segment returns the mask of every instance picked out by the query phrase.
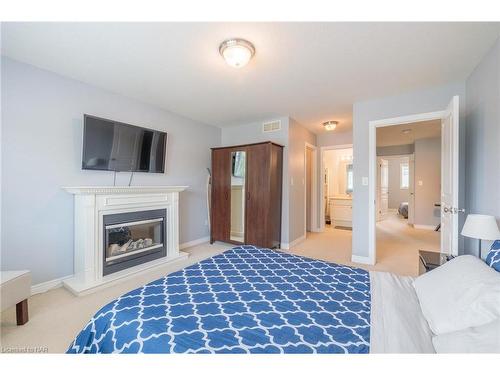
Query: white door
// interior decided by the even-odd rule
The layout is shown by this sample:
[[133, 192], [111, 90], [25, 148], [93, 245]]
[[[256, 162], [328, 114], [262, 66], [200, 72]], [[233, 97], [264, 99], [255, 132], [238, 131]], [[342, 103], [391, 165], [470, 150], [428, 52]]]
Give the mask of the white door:
[[459, 185], [458, 181], [459, 135], [459, 100], [458, 96], [454, 96], [447, 108], [445, 118], [442, 119], [441, 150], [441, 252], [454, 255], [458, 255], [458, 189]]
[[378, 214], [377, 216], [378, 220], [382, 220], [386, 218], [388, 210], [388, 159], [378, 158], [378, 201]]
[[408, 203], [408, 224], [414, 224], [414, 205], [415, 201], [414, 178], [414, 154], [411, 154], [409, 158], [409, 184], [408, 188], [409, 192]]

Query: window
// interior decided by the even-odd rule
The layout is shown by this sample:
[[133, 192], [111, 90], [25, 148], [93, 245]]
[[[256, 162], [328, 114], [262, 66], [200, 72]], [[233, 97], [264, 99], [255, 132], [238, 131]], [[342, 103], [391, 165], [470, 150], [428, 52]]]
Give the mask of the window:
[[400, 163], [400, 189], [408, 189], [409, 187], [409, 163], [407, 162], [403, 162], [405, 163]]

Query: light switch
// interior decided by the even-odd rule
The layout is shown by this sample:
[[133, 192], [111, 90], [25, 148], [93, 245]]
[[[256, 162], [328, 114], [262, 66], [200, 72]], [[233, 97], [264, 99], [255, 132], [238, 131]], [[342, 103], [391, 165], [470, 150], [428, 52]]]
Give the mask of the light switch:
[[290, 178], [290, 186], [294, 186], [294, 182], [293, 178], [294, 177]]
[[419, 186], [423, 186], [423, 181], [421, 180], [419, 180], [418, 183]]
[[362, 185], [364, 186], [368, 186], [368, 177], [362, 177]]

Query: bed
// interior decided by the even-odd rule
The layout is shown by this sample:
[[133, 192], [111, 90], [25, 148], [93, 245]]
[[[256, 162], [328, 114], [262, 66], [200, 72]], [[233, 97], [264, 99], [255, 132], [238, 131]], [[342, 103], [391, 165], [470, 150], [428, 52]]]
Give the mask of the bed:
[[69, 346], [68, 353], [332, 353], [433, 352], [432, 336], [420, 310], [411, 279], [378, 272], [369, 273], [365, 270], [251, 246], [239, 246], [143, 286], [124, 295], [100, 309]]

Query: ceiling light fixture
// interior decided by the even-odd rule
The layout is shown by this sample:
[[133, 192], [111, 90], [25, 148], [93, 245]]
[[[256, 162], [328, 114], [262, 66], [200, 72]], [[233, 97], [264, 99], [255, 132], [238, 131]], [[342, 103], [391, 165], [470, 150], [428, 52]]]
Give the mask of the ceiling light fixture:
[[246, 65], [255, 54], [255, 48], [252, 43], [246, 40], [242, 39], [229, 39], [222, 42], [219, 47], [219, 52], [226, 62], [229, 65], [236, 68], [240, 68]]
[[338, 121], [327, 121], [323, 123], [325, 130], [330, 131], [334, 130], [336, 127], [338, 123]]
[[412, 129], [406, 129], [402, 130], [402, 133], [406, 135], [411, 133]]

